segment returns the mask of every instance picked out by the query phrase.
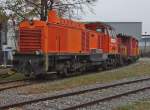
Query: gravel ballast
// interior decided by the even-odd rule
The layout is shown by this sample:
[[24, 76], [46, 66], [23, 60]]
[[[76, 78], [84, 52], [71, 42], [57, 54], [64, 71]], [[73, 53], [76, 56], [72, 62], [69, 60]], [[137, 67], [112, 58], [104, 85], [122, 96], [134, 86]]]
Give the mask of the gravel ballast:
[[[108, 89], [105, 89], [100, 91], [96, 91], [84, 94], [83, 95], [73, 96], [65, 98], [58, 99], [50, 101], [44, 101], [28, 105], [23, 106], [23, 109], [26, 110], [32, 110], [32, 109], [36, 110], [43, 109], [47, 110], [51, 109], [53, 110], [60, 109], [68, 107], [72, 105], [83, 103], [100, 98], [106, 97], [111, 95], [115, 95], [115, 94], [124, 92], [128, 90], [132, 90], [147, 86], [148, 85], [150, 85], [150, 81], [145, 81], [142, 83], [138, 83], [127, 85], [117, 87]], [[13, 103], [27, 100], [39, 98], [45, 96], [45, 97], [50, 96], [56, 95], [68, 92], [70, 92], [87, 89], [88, 88], [92, 88], [94, 87], [108, 85], [106, 84], [96, 84], [94, 85], [86, 86], [74, 88], [74, 89], [59, 91], [57, 91], [53, 93], [49, 93], [32, 95], [25, 95], [21, 93], [22, 92], [18, 90], [20, 89], [16, 89], [4, 91], [0, 93], [0, 97], [3, 99], [0, 101], [0, 105], [11, 104], [13, 101]], [[111, 104], [111, 100], [109, 105], [108, 103], [110, 102], [103, 103], [101, 103], [95, 106], [91, 106], [94, 107], [93, 109], [98, 107], [98, 109], [103, 108], [113, 108], [121, 103], [128, 102], [130, 102], [130, 98], [132, 98], [133, 97], [128, 97], [124, 99], [127, 101], [120, 101], [120, 98], [117, 104], [117, 101], [112, 101], [113, 103]], [[143, 93], [139, 98], [139, 92], [136, 96], [135, 94], [135, 101], [144, 97], [145, 97], [145, 95], [142, 91], [141, 93]], [[123, 80], [117, 81], [113, 81], [112, 84], [124, 81], [129, 81], [129, 80], [130, 79], [125, 79]], [[133, 80], [142, 78], [142, 77], [138, 77], [134, 78], [131, 78], [130, 80]], [[150, 91], [149, 94], [146, 94], [146, 97], [150, 96]], [[150, 76], [143, 76], [144, 79]], [[90, 109], [91, 107], [87, 107], [87, 109]], [[104, 106], [99, 106], [102, 105]]]
[[[142, 87], [144, 87], [150, 84], [150, 81], [148, 81], [146, 82], [133, 84], [121, 86], [122, 87], [117, 87], [109, 89], [105, 89], [100, 91], [96, 91], [80, 95], [68, 97], [63, 98], [50, 101], [45, 101], [34, 104], [28, 105], [23, 106], [23, 108], [28, 110], [29, 109], [33, 109], [33, 108], [38, 110], [39, 109], [44, 109], [48, 110], [50, 107], [53, 110], [61, 109], [69, 107], [73, 105], [77, 105], [81, 103], [84, 103], [96, 100], [96, 99], [103, 98], [114, 95], [121, 93], [125, 93], [123, 92], [128, 91], [138, 89]], [[84, 109], [89, 109], [87, 110], [93, 109], [93, 110], [97, 109], [98, 110], [103, 109], [108, 110], [116, 107], [122, 104], [127, 104], [127, 103], [136, 101], [143, 98], [150, 97], [150, 90], [145, 90], [147, 91], [137, 93], [138, 94], [134, 94], [124, 97], [122, 97], [118, 99], [114, 99], [111, 101], [106, 102], [97, 104], [96, 105], [85, 108]], [[144, 93], [146, 92], [146, 94]], [[84, 108], [80, 108], [82, 109]]]
[[[123, 72], [124, 76], [120, 78], [121, 80], [116, 79], [118, 80], [113, 81], [111, 80], [107, 82], [109, 83], [100, 82], [94, 83], [90, 85], [84, 86], [80, 86], [68, 89], [69, 87], [67, 89], [63, 90], [64, 88], [60, 90], [45, 91], [35, 92], [41, 89], [37, 89], [38, 88], [44, 87], [42, 89], [45, 89], [45, 87], [50, 87], [49, 84], [51, 85], [55, 84], [59, 85], [64, 81], [62, 80], [58, 81], [46, 82], [42, 84], [36, 84], [31, 86], [21, 87], [3, 91], [0, 91], [0, 105], [10, 104], [14, 103], [19, 102], [30, 100], [44, 97], [57, 95], [69, 92], [72, 92], [82, 90], [89, 88], [94, 88], [99, 86], [103, 86], [117, 83], [129, 81], [144, 78], [150, 77], [149, 73], [148, 75], [149, 70], [142, 72], [138, 70], [145, 67], [144, 66], [146, 65], [148, 69], [150, 67], [146, 64], [149, 64], [150, 60], [150, 59], [146, 58], [147, 59], [142, 59], [137, 63], [122, 68], [128, 69], [129, 66], [132, 70], [132, 67], [138, 67], [132, 71], [134, 73], [139, 72], [137, 76], [136, 75], [136, 74], [130, 76], [129, 73], [125, 74], [126, 72], [125, 70], [121, 68], [112, 70], [105, 75], [110, 77], [110, 79], [111, 79], [110, 75], [118, 72]], [[57, 110], [62, 109], [68, 107], [72, 105], [78, 104], [105, 97], [119, 93], [125, 92], [127, 91], [145, 87], [150, 85], [150, 81], [144, 81], [146, 82], [127, 85], [121, 86], [113, 88], [101, 90], [80, 95], [63, 98], [54, 100], [44, 101], [36, 103], [25, 105], [21, 107], [17, 107], [17, 109], [16, 110], [26, 110]], [[142, 92], [138, 92], [137, 94], [130, 94], [132, 95], [122, 97], [101, 103], [91, 106], [85, 108], [81, 108], [81, 110], [111, 110], [116, 107], [132, 103], [141, 99], [150, 98], [150, 90], [146, 90]], [[140, 69], [139, 65], [144, 65]], [[115, 77], [118, 77], [118, 73]], [[88, 78], [86, 77], [81, 77], [84, 78]], [[28, 92], [29, 89], [31, 92]], [[32, 90], [36, 90], [32, 92]], [[146, 73], [147, 74], [142, 74], [144, 73]], [[106, 76], [102, 77], [105, 78], [105, 77]]]

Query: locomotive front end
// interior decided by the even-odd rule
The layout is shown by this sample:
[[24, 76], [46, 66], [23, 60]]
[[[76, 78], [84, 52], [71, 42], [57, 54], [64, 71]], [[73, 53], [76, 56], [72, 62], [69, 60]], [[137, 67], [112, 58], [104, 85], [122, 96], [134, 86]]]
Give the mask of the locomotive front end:
[[20, 23], [19, 30], [18, 48], [17, 52], [14, 53], [13, 68], [14, 69], [18, 72], [22, 73], [26, 76], [31, 76], [32, 74], [37, 75], [41, 74], [45, 72], [46, 72], [45, 63], [45, 57], [44, 53], [46, 52], [44, 45], [44, 39], [46, 39], [46, 35], [45, 37], [43, 33], [45, 33], [46, 29], [46, 27], [45, 22], [39, 21], [22, 21], [24, 22]]

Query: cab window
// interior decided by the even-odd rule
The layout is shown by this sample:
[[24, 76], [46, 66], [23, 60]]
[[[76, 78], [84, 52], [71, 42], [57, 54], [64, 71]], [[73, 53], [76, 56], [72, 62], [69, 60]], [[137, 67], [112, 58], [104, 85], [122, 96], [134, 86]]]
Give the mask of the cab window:
[[112, 30], [112, 37], [115, 38], [116, 38], [116, 32]]
[[103, 28], [97, 28], [96, 31], [102, 33], [107, 34], [107, 30]]
[[99, 28], [95, 30], [98, 32], [103, 32], [103, 30]]
[[115, 31], [109, 29], [108, 31], [109, 35], [113, 38], [116, 38], [116, 34]]

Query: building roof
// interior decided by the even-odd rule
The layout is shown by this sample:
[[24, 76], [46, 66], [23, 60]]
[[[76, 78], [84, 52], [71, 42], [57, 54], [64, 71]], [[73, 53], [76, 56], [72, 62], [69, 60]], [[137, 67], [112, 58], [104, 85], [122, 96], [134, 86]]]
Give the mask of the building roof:
[[149, 34], [145, 35], [141, 35], [144, 36], [150, 36]]
[[110, 23], [144, 23], [140, 21], [107, 21], [109, 22], [105, 21], [88, 21], [84, 23], [93, 22], [98, 22], [107, 23], [105, 24]]
[[142, 37], [140, 38], [145, 39], [150, 39], [150, 35], [142, 35]]

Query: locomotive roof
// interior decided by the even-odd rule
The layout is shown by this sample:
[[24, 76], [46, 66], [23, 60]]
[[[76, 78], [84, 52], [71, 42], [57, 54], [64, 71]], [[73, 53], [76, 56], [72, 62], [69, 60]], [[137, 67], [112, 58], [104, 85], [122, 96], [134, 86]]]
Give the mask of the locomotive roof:
[[108, 28], [113, 30], [115, 29], [111, 26], [103, 22], [95, 21], [97, 22], [83, 22], [86, 26], [86, 24], [89, 25], [97, 25], [99, 27]]
[[139, 40], [137, 38], [133, 36], [120, 33], [116, 36], [118, 36], [126, 38], [133, 38], [137, 40]]

